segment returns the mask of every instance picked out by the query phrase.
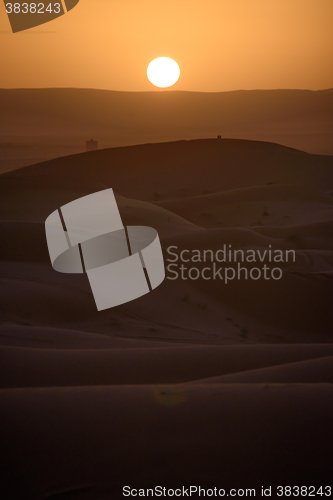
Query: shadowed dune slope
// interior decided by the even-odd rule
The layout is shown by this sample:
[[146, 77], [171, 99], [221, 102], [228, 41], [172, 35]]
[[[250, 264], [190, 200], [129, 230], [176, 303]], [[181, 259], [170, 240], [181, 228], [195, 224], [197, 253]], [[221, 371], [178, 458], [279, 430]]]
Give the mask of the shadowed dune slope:
[[[309, 154], [270, 143], [235, 140], [195, 140], [110, 149], [61, 158], [1, 175], [0, 191], [3, 203], [0, 211], [2, 236], [0, 245], [4, 296], [2, 308], [3, 326], [58, 327], [63, 329], [145, 339], [155, 341], [208, 343], [307, 342], [330, 342], [333, 327], [330, 303], [333, 290], [332, 269], [332, 224], [333, 158]], [[282, 280], [236, 280], [226, 283], [220, 279], [211, 280], [171, 279], [174, 275], [167, 269], [167, 278], [156, 291], [133, 302], [97, 314], [86, 276], [67, 275], [54, 272], [50, 266], [44, 231], [44, 221], [49, 214], [60, 206], [82, 196], [110, 187], [114, 189], [123, 223], [127, 225], [147, 225], [155, 228], [160, 235], [167, 266], [172, 259], [167, 248], [172, 247], [178, 256], [181, 250], [217, 251], [225, 245], [244, 250], [295, 250], [296, 260], [280, 263], [284, 273]], [[206, 264], [202, 262], [196, 266], [202, 270]]]
[[223, 140], [207, 139], [208, 140], [185, 141], [108, 149], [56, 159], [7, 173], [1, 176], [4, 193], [13, 184], [17, 190], [36, 187], [36, 181], [44, 190], [53, 189], [61, 184], [69, 189], [76, 190], [81, 186], [90, 187], [93, 192], [99, 184], [101, 189], [112, 184], [113, 189], [123, 196], [148, 201], [161, 201], [249, 187], [273, 184], [282, 184], [326, 191], [333, 190], [332, 171], [333, 157], [307, 154], [303, 152], [269, 143], [228, 139]]
[[1, 413], [0, 424], [6, 431], [2, 438], [2, 449], [8, 452], [2, 465], [3, 477], [2, 487], [8, 489], [7, 499], [74, 499], [93, 500], [121, 499], [123, 486], [128, 485], [134, 488], [153, 488], [157, 485], [173, 488], [195, 485], [205, 488], [256, 488], [256, 496], [260, 496], [261, 486], [274, 488], [271, 498], [277, 499], [276, 488], [282, 482], [286, 485], [329, 485], [331, 476], [331, 418], [332, 384], [228, 384], [201, 386], [118, 386], [2, 390], [0, 394]]
[[[111, 149], [63, 158], [0, 175], [0, 245], [0, 463], [2, 474], [0, 497], [9, 500], [121, 500], [123, 485], [135, 488], [198, 486], [206, 488], [256, 488], [256, 497], [261, 497], [261, 487], [273, 486], [272, 499], [277, 500], [276, 485], [326, 486], [332, 478], [332, 408], [333, 354], [332, 277], [333, 251], [332, 228], [333, 158], [313, 155], [269, 143], [234, 140], [200, 140]], [[43, 222], [51, 212], [74, 199], [110, 187], [114, 189], [124, 225], [149, 225], [159, 232], [168, 276], [158, 288], [134, 301], [97, 313], [87, 276], [57, 273], [50, 265]], [[211, 259], [191, 262], [192, 252], [219, 251], [226, 245], [241, 251], [294, 250], [296, 258], [278, 264], [284, 273], [281, 279], [174, 279], [167, 266], [185, 250], [185, 267], [211, 268]], [[218, 267], [234, 269], [235, 263], [217, 262]], [[244, 275], [251, 267], [251, 262], [242, 262]], [[267, 254], [257, 266], [270, 263]]]
[[[266, 369], [270, 366], [279, 366], [287, 364], [297, 365], [297, 362], [307, 360], [333, 358], [333, 345], [328, 345], [236, 346], [202, 346], [192, 347], [169, 346], [141, 349], [130, 348], [124, 349], [63, 350], [53, 349], [34, 349], [7, 347], [0, 347], [0, 357], [4, 360], [1, 367], [1, 387], [37, 387], [60, 386], [111, 385], [173, 384], [217, 376], [224, 384], [224, 376], [233, 380], [229, 374], [239, 374], [240, 382], [245, 381], [248, 370]], [[324, 374], [320, 382], [331, 382], [332, 370]], [[288, 380], [288, 370], [285, 370], [285, 378], [287, 382], [293, 380]], [[264, 377], [258, 382], [266, 382]], [[29, 372], [30, 366], [35, 368]]]

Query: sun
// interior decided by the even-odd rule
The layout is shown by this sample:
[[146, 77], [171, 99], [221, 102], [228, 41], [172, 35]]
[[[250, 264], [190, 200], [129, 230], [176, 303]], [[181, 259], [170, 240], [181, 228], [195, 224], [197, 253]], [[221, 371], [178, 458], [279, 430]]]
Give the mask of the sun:
[[177, 63], [173, 59], [166, 57], [160, 57], [151, 61], [147, 69], [147, 76], [150, 82], [154, 85], [161, 88], [166, 88], [171, 86], [175, 84], [178, 80], [180, 76], [180, 69]]

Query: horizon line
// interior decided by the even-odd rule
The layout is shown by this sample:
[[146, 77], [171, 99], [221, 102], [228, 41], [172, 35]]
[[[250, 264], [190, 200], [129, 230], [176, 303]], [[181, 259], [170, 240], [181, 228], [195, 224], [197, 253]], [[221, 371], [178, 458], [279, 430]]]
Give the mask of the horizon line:
[[138, 94], [151, 93], [157, 94], [164, 93], [185, 93], [208, 94], [216, 94], [240, 92], [268, 92], [285, 91], [314, 92], [319, 92], [332, 91], [333, 87], [321, 89], [295, 88], [273, 88], [267, 89], [263, 88], [249, 89], [239, 89], [215, 91], [207, 91], [185, 90], [168, 89], [158, 90], [141, 90], [137, 91], [133, 90], [119, 90], [88, 87], [73, 87], [68, 87], [0, 87], [0, 90], [45, 90], [76, 90], [95, 91], [119, 93]]

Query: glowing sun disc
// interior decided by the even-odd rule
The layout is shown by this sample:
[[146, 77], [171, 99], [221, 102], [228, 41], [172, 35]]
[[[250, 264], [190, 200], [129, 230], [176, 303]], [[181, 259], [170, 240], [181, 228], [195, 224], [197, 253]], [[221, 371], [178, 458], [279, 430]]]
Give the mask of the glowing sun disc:
[[177, 63], [173, 59], [166, 57], [160, 57], [151, 61], [147, 69], [147, 76], [150, 82], [154, 85], [158, 87], [164, 88], [169, 87], [173, 85], [178, 81], [180, 74], [180, 69]]

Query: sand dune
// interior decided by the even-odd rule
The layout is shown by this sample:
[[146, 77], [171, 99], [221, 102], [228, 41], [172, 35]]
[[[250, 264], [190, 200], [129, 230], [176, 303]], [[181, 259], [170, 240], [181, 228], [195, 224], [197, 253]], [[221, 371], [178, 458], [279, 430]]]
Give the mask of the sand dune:
[[286, 226], [301, 224], [305, 219], [309, 222], [318, 222], [326, 220], [332, 220], [333, 202], [332, 196], [309, 188], [302, 188], [292, 185], [265, 185], [231, 190], [218, 193], [197, 196], [184, 199], [170, 200], [158, 202], [159, 205], [201, 226], [208, 227], [243, 226], [259, 226], [263, 225]]
[[[161, 485], [173, 488], [194, 485], [209, 488], [256, 488], [259, 497], [261, 486], [328, 484], [332, 475], [330, 443], [333, 375], [332, 248], [333, 159], [266, 143], [234, 140], [202, 140], [111, 149], [57, 159], [1, 175], [0, 242], [0, 378], [0, 425], [2, 481], [0, 495], [7, 500], [88, 499], [92, 500], [121, 499], [123, 485], [139, 488]], [[102, 312], [97, 312], [86, 275], [55, 273], [49, 261], [44, 228], [45, 218], [60, 206], [82, 196], [110, 187], [114, 189], [124, 225], [148, 225], [158, 230], [166, 260], [170, 245], [179, 257], [181, 250], [219, 250], [226, 244], [240, 250], [295, 249], [296, 261], [281, 262], [282, 280], [244, 280], [166, 279], [157, 289], [139, 299]], [[211, 263], [198, 262], [199, 271]]]
[[221, 384], [234, 383], [238, 384], [249, 383], [266, 383], [275, 384], [290, 383], [294, 384], [315, 383], [328, 383], [332, 384], [333, 380], [333, 356], [326, 356], [309, 360], [295, 361], [286, 363], [282, 363], [277, 366], [272, 366], [239, 372], [195, 381], [191, 384]]
[[43, 186], [46, 191], [62, 184], [67, 190], [77, 190], [81, 185], [94, 191], [99, 184], [101, 188], [112, 184], [114, 191], [126, 197], [153, 202], [219, 192], [234, 189], [273, 184], [283, 184], [327, 192], [333, 189], [333, 184], [331, 175], [333, 160], [330, 156], [311, 155], [275, 144], [251, 141], [206, 139], [208, 140], [184, 141], [108, 149], [56, 159], [7, 173], [2, 175], [3, 187], [13, 185], [18, 189], [36, 185]]
[[[111, 385], [172, 384], [236, 373], [276, 365], [283, 365], [316, 358], [333, 357], [333, 345], [310, 345], [271, 346], [182, 346], [146, 348], [93, 349], [87, 350], [32, 349], [0, 346], [0, 356], [3, 361], [1, 369], [1, 387], [41, 387], [64, 386]], [[239, 380], [243, 383], [246, 378], [246, 374]], [[286, 370], [285, 378], [288, 383], [288, 375]], [[34, 367], [33, 371], [29, 370], [30, 365]], [[323, 382], [332, 381], [324, 378]]]
[[5, 324], [0, 326], [0, 345], [4, 346], [34, 348], [77, 349], [103, 349], [134, 348], [145, 348], [174, 345], [178, 345], [182, 342], [178, 342], [173, 343], [166, 340], [156, 340], [145, 338], [144, 342], [140, 339], [129, 338], [120, 334], [112, 336], [106, 333], [99, 333], [95, 332], [71, 329], [23, 324]]
[[[2, 439], [2, 450], [9, 450], [3, 465], [3, 487], [10, 487], [7, 498], [60, 499], [72, 498], [93, 499], [121, 499], [124, 485], [134, 488], [153, 487], [159, 485], [171, 488], [194, 485], [209, 488], [258, 488], [257, 496], [261, 496], [259, 488], [283, 484], [311, 485], [330, 484], [331, 472], [331, 445], [330, 441], [332, 384], [271, 385], [267, 384], [227, 384], [202, 386], [140, 386], [22, 389], [0, 391], [1, 414], [0, 423], [6, 432]], [[275, 489], [272, 498], [278, 498]]]
[[[56, 326], [70, 330], [108, 332], [110, 336], [125, 335], [135, 338], [202, 343], [265, 342], [329, 342], [333, 319], [330, 313], [332, 250], [331, 227], [332, 199], [329, 193], [333, 187], [331, 158], [311, 155], [272, 144], [232, 140], [201, 140], [106, 150], [54, 160], [1, 175], [1, 192], [3, 203], [1, 209], [2, 231], [1, 250], [5, 296], [11, 297], [5, 313], [9, 323], [42, 326]], [[238, 282], [228, 283], [199, 281], [166, 281], [151, 295], [97, 316], [87, 280], [84, 276], [61, 275], [50, 268], [43, 226], [46, 217], [61, 205], [79, 197], [107, 187], [114, 187], [123, 222], [127, 225], [140, 224], [152, 226], [159, 232], [166, 258], [169, 245], [181, 249], [217, 250], [225, 244], [244, 249], [293, 249], [298, 252], [296, 262], [281, 265], [286, 272], [281, 282]], [[313, 296], [314, 287], [321, 295]], [[304, 304], [308, 312], [304, 316]]]

